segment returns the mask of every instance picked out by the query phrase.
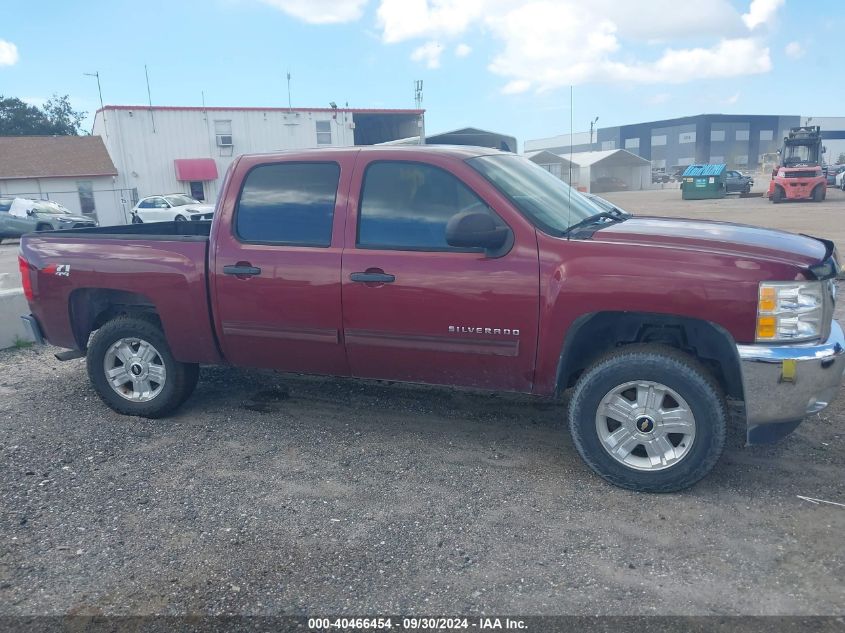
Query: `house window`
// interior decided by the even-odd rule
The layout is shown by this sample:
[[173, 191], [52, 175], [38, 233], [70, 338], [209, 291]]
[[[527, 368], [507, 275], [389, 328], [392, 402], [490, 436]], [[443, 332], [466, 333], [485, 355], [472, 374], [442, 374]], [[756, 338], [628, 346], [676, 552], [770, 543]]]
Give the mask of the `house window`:
[[203, 181], [190, 181], [189, 185], [190, 187], [190, 193], [191, 197], [199, 201], [205, 201]]
[[734, 163], [737, 165], [747, 165], [748, 163], [748, 156], [746, 155], [739, 155], [741, 156], [736, 156], [734, 159]]
[[317, 145], [328, 145], [332, 144], [331, 121], [316, 121], [316, 127]]
[[723, 164], [725, 163], [724, 156], [718, 155], [711, 155], [710, 158], [710, 164]]
[[231, 156], [233, 152], [233, 145], [232, 124], [231, 120], [215, 120], [214, 122], [216, 141], [221, 156]]
[[664, 135], [653, 135], [651, 138], [651, 142], [652, 146], [665, 146], [667, 143], [667, 137], [664, 133]]
[[696, 132], [688, 132], [684, 133], [679, 133], [679, 144], [692, 143], [696, 141]]
[[694, 163], [694, 157], [685, 157], [683, 158], [679, 158], [678, 161], [678, 165], [681, 166], [686, 166], [690, 165]]
[[77, 181], [77, 187], [79, 196], [81, 211], [86, 214], [93, 214], [96, 212], [93, 188], [93, 181]]
[[749, 130], [737, 130], [736, 133], [736, 140], [739, 141], [748, 141], [749, 139], [750, 133], [749, 135]]
[[640, 137], [632, 138], [625, 139], [624, 145], [626, 149], [638, 149], [640, 145]]
[[725, 130], [711, 130], [710, 138], [711, 142], [721, 142], [725, 140]]
[[657, 160], [653, 160], [652, 163], [652, 167], [658, 169], [665, 169], [666, 167], [666, 159], [661, 159]]
[[769, 141], [773, 140], [773, 134], [774, 134], [773, 130], [761, 130], [760, 133], [760, 141]]
[[601, 144], [601, 149], [604, 150], [611, 150], [615, 149], [615, 143], [614, 139], [609, 141], [603, 141]]

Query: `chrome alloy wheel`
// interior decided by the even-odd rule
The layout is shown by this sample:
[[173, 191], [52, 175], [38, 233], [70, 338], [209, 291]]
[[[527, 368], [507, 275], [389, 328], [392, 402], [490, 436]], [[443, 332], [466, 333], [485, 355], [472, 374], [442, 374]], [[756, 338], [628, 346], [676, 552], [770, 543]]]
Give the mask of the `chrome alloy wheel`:
[[643, 471], [658, 471], [674, 466], [687, 455], [695, 439], [696, 423], [690, 406], [678, 393], [661, 383], [650, 381], [633, 381], [619, 385], [606, 394], [600, 402], [595, 419], [596, 429], [602, 446], [615, 460], [632, 469]]
[[164, 387], [166, 380], [166, 370], [163, 359], [155, 347], [148, 342], [137, 338], [123, 338], [112, 344], [106, 352], [104, 360], [104, 371], [111, 388], [122, 397], [133, 402], [147, 402], [156, 397]]

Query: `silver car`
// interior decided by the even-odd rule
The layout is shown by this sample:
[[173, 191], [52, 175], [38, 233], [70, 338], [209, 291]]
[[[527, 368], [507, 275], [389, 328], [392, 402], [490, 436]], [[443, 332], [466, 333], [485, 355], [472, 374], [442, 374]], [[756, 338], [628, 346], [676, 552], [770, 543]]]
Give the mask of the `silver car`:
[[3, 239], [17, 238], [26, 233], [37, 231], [92, 227], [97, 226], [97, 222], [91, 218], [75, 214], [62, 205], [51, 201], [20, 198], [0, 198], [0, 243]]

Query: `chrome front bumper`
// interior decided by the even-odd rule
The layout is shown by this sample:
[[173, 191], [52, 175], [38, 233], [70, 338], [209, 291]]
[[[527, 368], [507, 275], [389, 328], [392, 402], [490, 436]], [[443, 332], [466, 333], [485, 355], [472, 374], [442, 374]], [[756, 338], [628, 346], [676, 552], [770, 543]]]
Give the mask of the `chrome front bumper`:
[[805, 416], [821, 411], [835, 398], [845, 376], [845, 336], [839, 324], [834, 321], [828, 339], [822, 343], [783, 345], [737, 345], [741, 367], [749, 443], [762, 443], [775, 440], [792, 431]]

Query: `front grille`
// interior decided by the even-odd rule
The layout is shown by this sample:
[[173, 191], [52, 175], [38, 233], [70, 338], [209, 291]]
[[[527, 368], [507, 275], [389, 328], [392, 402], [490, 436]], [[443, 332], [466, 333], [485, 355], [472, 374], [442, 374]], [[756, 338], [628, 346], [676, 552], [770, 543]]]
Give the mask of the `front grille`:
[[192, 215], [191, 218], [192, 221], [211, 220], [213, 217], [213, 213], [208, 213], [204, 214]]
[[786, 178], [813, 178], [819, 175], [818, 172], [810, 170], [806, 170], [802, 171], [788, 171], [784, 174]]

